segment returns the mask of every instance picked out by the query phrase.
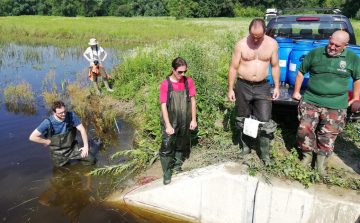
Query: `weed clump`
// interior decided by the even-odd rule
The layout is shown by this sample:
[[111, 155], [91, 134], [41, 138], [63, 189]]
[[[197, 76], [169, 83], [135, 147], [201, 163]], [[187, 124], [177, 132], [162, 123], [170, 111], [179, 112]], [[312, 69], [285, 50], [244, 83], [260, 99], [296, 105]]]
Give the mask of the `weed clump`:
[[23, 80], [20, 84], [16, 85], [9, 85], [5, 87], [3, 91], [5, 102], [6, 107], [8, 111], [17, 114], [21, 113], [27, 115], [32, 115], [36, 113], [37, 112], [35, 100], [31, 85], [27, 82]]

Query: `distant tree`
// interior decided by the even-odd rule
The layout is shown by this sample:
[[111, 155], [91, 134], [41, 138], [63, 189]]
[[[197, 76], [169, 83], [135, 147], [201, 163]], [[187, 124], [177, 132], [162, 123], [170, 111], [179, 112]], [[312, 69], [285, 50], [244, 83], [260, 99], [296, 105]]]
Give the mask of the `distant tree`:
[[343, 9], [343, 14], [350, 18], [352, 18], [356, 17], [357, 13], [360, 9], [360, 1], [358, 0], [346, 0], [344, 4], [342, 5]]
[[51, 15], [59, 16], [74, 17], [78, 15], [79, 2], [76, 0], [46, 0], [45, 3], [51, 7]]
[[190, 0], [169, 0], [167, 3], [167, 7], [169, 11], [170, 15], [175, 17], [178, 19], [180, 19], [188, 17], [194, 17], [195, 12], [198, 5], [197, 3]]
[[115, 14], [115, 16], [130, 17], [131, 17], [131, 7], [127, 5], [120, 5], [117, 10]]
[[359, 9], [355, 16], [355, 19], [360, 20], [360, 9]]
[[101, 11], [100, 10], [100, 6], [101, 4], [99, 0], [78, 0], [79, 2], [80, 7], [79, 14], [80, 15], [84, 16], [89, 17], [97, 16], [97, 12]]
[[131, 0], [130, 2], [131, 8], [135, 16], [165, 16], [167, 13], [163, 3], [163, 0]]
[[3, 12], [10, 16], [29, 15], [35, 15], [36, 13], [36, 8], [37, 0], [16, 0], [18, 1], [10, 0], [3, 0], [1, 3]]

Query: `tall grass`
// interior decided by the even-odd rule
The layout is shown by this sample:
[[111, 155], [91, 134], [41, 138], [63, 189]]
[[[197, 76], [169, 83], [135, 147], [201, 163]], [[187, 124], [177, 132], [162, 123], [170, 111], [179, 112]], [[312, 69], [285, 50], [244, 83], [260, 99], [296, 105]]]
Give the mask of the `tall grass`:
[[3, 90], [4, 97], [7, 110], [16, 114], [32, 115], [36, 113], [37, 109], [34, 96], [31, 85], [25, 81], [23, 81], [19, 84], [15, 85], [10, 85], [6, 86]]
[[[225, 21], [218, 20], [216, 25], [224, 27], [211, 36], [202, 38], [196, 37], [184, 39], [175, 39], [161, 42], [152, 46], [135, 48], [130, 54], [124, 56], [124, 62], [117, 68], [118, 74], [114, 78], [114, 87], [117, 97], [134, 101], [138, 114], [135, 118], [137, 127], [135, 149], [121, 152], [114, 155], [127, 155], [132, 160], [125, 166], [111, 167], [111, 169], [97, 169], [93, 174], [109, 173], [110, 172], [119, 173], [126, 169], [133, 168], [140, 170], [152, 164], [158, 157], [158, 152], [161, 141], [161, 134], [159, 116], [160, 109], [159, 96], [159, 85], [170, 73], [172, 60], [180, 55], [188, 62], [188, 71], [187, 76], [193, 78], [196, 87], [197, 115], [197, 120], [199, 124], [198, 130], [194, 131], [192, 135], [193, 143], [205, 146], [212, 144], [212, 138], [216, 135], [231, 131], [228, 125], [215, 125], [216, 121], [227, 119], [234, 110], [234, 105], [227, 104], [227, 73], [234, 45], [241, 38], [247, 34], [248, 21]], [[215, 22], [203, 20], [202, 24]]]
[[[17, 41], [28, 44], [33, 43], [51, 43], [55, 45], [72, 45], [81, 43], [95, 37], [99, 40], [102, 46], [109, 46], [109, 43], [121, 45], [126, 44], [135, 45], [152, 43], [161, 40], [192, 37], [196, 36], [200, 37], [212, 34], [212, 31], [219, 28], [216, 23], [197, 23], [187, 19], [181, 20], [177, 20], [173, 17], [135, 17], [131, 18], [115, 17], [95, 17], [91, 18], [79, 17], [74, 18], [66, 17], [44, 16], [13, 16], [11, 17], [0, 17], [0, 29], [2, 34], [0, 38], [2, 41], [7, 40]], [[219, 21], [216, 19], [207, 19], [207, 21]], [[240, 19], [227, 19], [231, 21], [235, 21]], [[196, 21], [202, 21], [202, 18]]]

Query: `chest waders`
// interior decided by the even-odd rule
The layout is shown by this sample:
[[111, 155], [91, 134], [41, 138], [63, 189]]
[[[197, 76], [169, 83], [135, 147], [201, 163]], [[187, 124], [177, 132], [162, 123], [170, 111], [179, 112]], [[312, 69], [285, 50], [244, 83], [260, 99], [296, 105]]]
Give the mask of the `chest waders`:
[[77, 140], [75, 140], [76, 136], [76, 128], [73, 123], [66, 123], [66, 127], [67, 131], [66, 133], [54, 135], [54, 130], [50, 119], [48, 119], [50, 123], [50, 135], [49, 130], [45, 137], [51, 140], [50, 146], [50, 155], [53, 162], [55, 166], [62, 166], [69, 162], [71, 159], [75, 159], [80, 160], [81, 164], [86, 165], [91, 165], [95, 163], [94, 157], [89, 153], [87, 157], [81, 158], [81, 151], [79, 151], [80, 147], [78, 144]]
[[[170, 135], [166, 134], [166, 127], [161, 111], [160, 114], [160, 120], [162, 135], [162, 140], [161, 147], [159, 151], [160, 159], [162, 165], [164, 176], [164, 185], [171, 183], [171, 167], [174, 159], [174, 170], [181, 171], [181, 167], [183, 160], [183, 153], [189, 153], [190, 148], [190, 124], [192, 116], [191, 111], [191, 102], [190, 98], [189, 93], [188, 83], [185, 76], [184, 77], [185, 90], [177, 91], [173, 91], [172, 85], [168, 76], [167, 81], [168, 81], [167, 108], [169, 120], [171, 125], [174, 130], [174, 134]], [[176, 136], [175, 144], [173, 142]]]

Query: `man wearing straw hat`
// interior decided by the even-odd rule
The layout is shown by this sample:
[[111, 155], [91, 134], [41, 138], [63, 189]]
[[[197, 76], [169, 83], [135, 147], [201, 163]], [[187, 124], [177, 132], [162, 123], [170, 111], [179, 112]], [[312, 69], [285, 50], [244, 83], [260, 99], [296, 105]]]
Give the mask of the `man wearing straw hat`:
[[[350, 37], [347, 32], [339, 30], [335, 32], [330, 36], [328, 45], [324, 47], [319, 47], [314, 49], [308, 53], [302, 62], [296, 75], [294, 93], [292, 97], [297, 100], [301, 100], [298, 106], [298, 118], [300, 122], [297, 134], [297, 144], [302, 151], [303, 157], [301, 164], [304, 168], [312, 162], [313, 153], [317, 153], [315, 166], [319, 169], [321, 177], [326, 177], [325, 164], [326, 158], [330, 157], [334, 149], [334, 143], [338, 134], [342, 131], [345, 126], [345, 121], [347, 112], [347, 108], [356, 102], [352, 107], [353, 111], [359, 109], [358, 102], [360, 91], [360, 60], [356, 53], [350, 50], [346, 49]], [[301, 96], [300, 91], [304, 76], [307, 72], [311, 72], [304, 96]], [[353, 77], [353, 99], [348, 102], [348, 93], [350, 77]]]
[[[97, 95], [101, 95], [98, 86], [97, 79], [98, 75], [103, 77], [103, 81], [108, 92], [113, 92], [113, 91], [109, 86], [108, 82], [108, 78], [112, 78], [107, 74], [103, 65], [102, 66], [102, 61], [106, 61], [105, 60], [107, 56], [107, 52], [101, 47], [98, 47], [98, 42], [95, 38], [91, 38], [88, 44], [92, 47], [87, 48], [83, 55], [90, 62], [89, 71], [89, 78], [93, 83]], [[102, 60], [101, 58], [102, 54], [104, 55]]]

